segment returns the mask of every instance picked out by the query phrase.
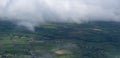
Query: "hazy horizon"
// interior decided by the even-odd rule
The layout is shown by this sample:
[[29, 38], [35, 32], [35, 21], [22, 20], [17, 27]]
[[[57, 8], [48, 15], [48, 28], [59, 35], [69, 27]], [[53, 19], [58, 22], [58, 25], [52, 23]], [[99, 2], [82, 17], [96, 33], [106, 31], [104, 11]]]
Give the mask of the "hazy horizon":
[[31, 29], [31, 30], [35, 28], [33, 27], [36, 26], [40, 24], [43, 24], [49, 22], [70, 22], [79, 23], [87, 21], [115, 21], [119, 22], [120, 20], [120, 9], [119, 4], [120, 6], [120, 0], [103, 0], [105, 1], [99, 0], [0, 0], [0, 17], [3, 18], [5, 17], [9, 19], [1, 19], [4, 20], [12, 21], [16, 23], [18, 24], [16, 25], [20, 25], [25, 26]]

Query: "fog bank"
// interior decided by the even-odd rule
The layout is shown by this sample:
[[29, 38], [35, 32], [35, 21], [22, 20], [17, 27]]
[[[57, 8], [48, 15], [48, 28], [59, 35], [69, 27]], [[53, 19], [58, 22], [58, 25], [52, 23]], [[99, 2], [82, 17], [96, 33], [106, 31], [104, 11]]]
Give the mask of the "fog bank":
[[0, 19], [2, 20], [6, 20], [15, 22], [18, 25], [24, 26], [31, 29], [32, 31], [34, 28], [34, 27], [40, 24], [43, 24], [49, 22], [57, 22], [78, 23], [89, 21], [115, 21], [119, 22], [120, 20], [120, 0], [0, 0], [0, 17], [3, 18], [9, 18], [7, 19]]

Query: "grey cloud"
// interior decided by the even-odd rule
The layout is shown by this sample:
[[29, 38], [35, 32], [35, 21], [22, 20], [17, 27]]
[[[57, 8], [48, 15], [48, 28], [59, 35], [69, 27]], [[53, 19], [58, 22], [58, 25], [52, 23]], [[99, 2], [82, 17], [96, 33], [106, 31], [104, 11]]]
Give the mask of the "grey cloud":
[[120, 21], [120, 0], [0, 0], [0, 17], [6, 17], [10, 19], [3, 19], [6, 20], [13, 21], [17, 22], [18, 25], [22, 25], [32, 29], [34, 29], [34, 27], [40, 24], [43, 24], [47, 22], [67, 22], [80, 23], [84, 21], [100, 20], [105, 21]]

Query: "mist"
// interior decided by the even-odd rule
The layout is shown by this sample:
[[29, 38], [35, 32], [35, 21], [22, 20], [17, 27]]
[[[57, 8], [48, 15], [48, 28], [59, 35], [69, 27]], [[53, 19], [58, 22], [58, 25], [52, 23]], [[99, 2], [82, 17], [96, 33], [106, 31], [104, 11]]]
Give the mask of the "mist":
[[24, 26], [29, 29], [32, 30], [34, 30], [34, 26], [35, 27], [41, 24], [45, 24], [50, 22], [61, 23], [80, 23], [90, 21], [111, 21], [120, 22], [120, 0], [0, 0], [0, 18], [8, 18], [6, 19], [0, 19], [0, 20], [4, 20], [11, 21], [15, 23], [19, 26]]

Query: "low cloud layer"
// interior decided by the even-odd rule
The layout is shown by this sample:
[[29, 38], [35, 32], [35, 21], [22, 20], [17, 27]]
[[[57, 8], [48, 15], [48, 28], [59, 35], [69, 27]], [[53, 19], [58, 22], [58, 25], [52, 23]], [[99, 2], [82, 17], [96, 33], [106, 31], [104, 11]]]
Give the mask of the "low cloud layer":
[[80, 23], [86, 21], [93, 21], [91, 20], [95, 21], [97, 20], [108, 21], [118, 21], [119, 23], [120, 19], [120, 0], [0, 0], [0, 17], [3, 18], [8, 18], [6, 19], [0, 19], [3, 20], [7, 20], [12, 21], [16, 23], [21, 26], [25, 26], [26, 27], [31, 28], [31, 30], [35, 28], [34, 27], [40, 24], [43, 24], [49, 22], [69, 22]]

